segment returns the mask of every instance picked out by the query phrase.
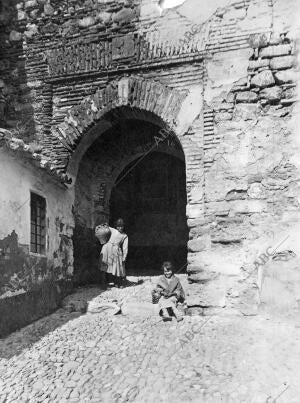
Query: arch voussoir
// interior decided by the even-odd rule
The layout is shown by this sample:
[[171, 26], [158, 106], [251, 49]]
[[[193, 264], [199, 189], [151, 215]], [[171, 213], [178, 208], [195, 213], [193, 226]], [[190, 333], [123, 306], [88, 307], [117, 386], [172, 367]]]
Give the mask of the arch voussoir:
[[[125, 113], [120, 108], [128, 107], [134, 110], [150, 113], [160, 120], [164, 126], [171, 130], [176, 134], [177, 120], [178, 114], [187, 95], [186, 93], [166, 86], [160, 82], [135, 76], [121, 78], [120, 80], [111, 83], [104, 88], [98, 89], [95, 93], [84, 98], [80, 104], [71, 108], [67, 113], [63, 122], [57, 126], [53, 127], [51, 135], [59, 140], [60, 144], [64, 147], [70, 160], [77, 147], [88, 134], [91, 128], [103, 119], [107, 117], [110, 112], [115, 112], [114, 116], [118, 116], [117, 111], [120, 110], [120, 116]], [[61, 146], [51, 150], [51, 154], [55, 156], [58, 164], [61, 170], [66, 160], [64, 153], [64, 163], [60, 160], [61, 150]], [[68, 162], [65, 167], [65, 171], [67, 171]]]

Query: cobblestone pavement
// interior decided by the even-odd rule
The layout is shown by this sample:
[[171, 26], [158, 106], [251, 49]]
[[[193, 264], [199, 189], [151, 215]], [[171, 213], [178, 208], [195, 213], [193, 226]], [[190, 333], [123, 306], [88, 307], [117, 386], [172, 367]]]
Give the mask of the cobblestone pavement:
[[[264, 403], [277, 402], [300, 403], [300, 355], [299, 351], [300, 329], [292, 322], [285, 322], [263, 316], [249, 317], [227, 316], [186, 316], [182, 322], [162, 322], [159, 317], [112, 315], [107, 311], [100, 313], [80, 313], [61, 309], [53, 314], [36, 322], [0, 341], [0, 402], [152, 402], [235, 402]], [[148, 279], [142, 284], [122, 289], [113, 289], [103, 292], [98, 288], [82, 289], [71, 298], [79, 301], [84, 298], [102, 301], [123, 300], [150, 301], [150, 291], [153, 279]]]

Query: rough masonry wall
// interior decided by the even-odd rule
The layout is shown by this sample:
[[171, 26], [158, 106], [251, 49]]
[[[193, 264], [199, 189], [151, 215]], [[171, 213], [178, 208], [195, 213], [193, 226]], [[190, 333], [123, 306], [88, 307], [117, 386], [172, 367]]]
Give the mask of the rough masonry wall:
[[[35, 137], [40, 139], [47, 135], [51, 122], [58, 123], [67, 109], [80, 101], [83, 97], [104, 86], [117, 76], [135, 72], [144, 73], [150, 69], [166, 68], [175, 63], [188, 64], [201, 62], [204, 55], [218, 51], [225, 51], [248, 47], [247, 40], [254, 27], [246, 19], [247, 13], [253, 17], [262, 8], [259, 17], [255, 22], [260, 21], [254, 32], [267, 31], [271, 28], [260, 16], [272, 13], [272, 2], [267, 0], [231, 1], [229, 7], [227, 1], [220, 0], [199, 6], [196, 0], [187, 0], [179, 9], [160, 11], [157, 0], [102, 2], [90, 0], [79, 1], [48, 1], [44, 0], [24, 1], [7, 0], [1, 14], [2, 62], [1, 66], [2, 80], [0, 84], [2, 96], [2, 120], [8, 128], [13, 128], [18, 136], [33, 142]], [[195, 68], [185, 66], [185, 73], [175, 79], [170, 71], [166, 80], [175, 84], [195, 81], [195, 77], [188, 80], [189, 70]], [[34, 128], [28, 126], [34, 120]]]
[[[286, 12], [292, 12], [291, 4], [285, 7], [279, 2], [274, 14], [272, 23], [275, 29], [270, 35], [252, 35], [249, 40], [250, 48], [236, 52], [216, 53], [207, 63], [207, 81], [204, 94], [205, 108], [204, 116], [205, 220], [197, 242], [193, 242], [189, 258], [192, 277], [195, 281], [211, 281], [202, 299], [212, 305], [227, 306], [238, 306], [245, 313], [253, 311], [257, 302], [266, 302], [291, 309], [296, 308], [300, 293], [300, 281], [299, 260], [292, 259], [300, 252], [297, 240], [299, 235], [299, 165], [298, 128], [294, 125], [298, 118], [298, 95], [297, 82], [299, 78], [296, 49], [299, 35], [293, 26], [283, 28], [283, 22], [293, 21], [292, 16], [287, 17]], [[291, 259], [290, 266], [282, 263], [282, 273], [279, 268], [279, 257], [270, 255], [270, 251], [275, 252], [291, 249], [296, 255], [283, 254], [284, 259]], [[263, 21], [267, 22], [272, 16], [265, 13]], [[258, 21], [253, 17], [253, 25]], [[260, 289], [257, 293], [256, 283]], [[236, 283], [238, 277], [241, 284]]]
[[[0, 214], [1, 218], [0, 243], [0, 335], [13, 330], [19, 326], [24, 325], [56, 308], [60, 300], [71, 286], [73, 270], [73, 258], [72, 241], [73, 225], [72, 207], [73, 199], [72, 192], [60, 187], [42, 171], [35, 170], [32, 166], [24, 162], [19, 162], [17, 156], [0, 149]], [[30, 190], [46, 198], [47, 221], [46, 226], [47, 251], [45, 255], [34, 254], [30, 252]], [[13, 308], [14, 315], [11, 314]]]

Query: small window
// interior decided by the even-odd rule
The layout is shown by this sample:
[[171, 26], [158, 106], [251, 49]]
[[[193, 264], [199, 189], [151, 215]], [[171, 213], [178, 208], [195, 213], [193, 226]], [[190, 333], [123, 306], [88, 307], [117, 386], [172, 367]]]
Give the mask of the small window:
[[46, 243], [46, 199], [34, 193], [31, 193], [31, 249], [30, 247], [31, 252], [41, 254], [45, 254], [46, 248], [45, 249]]

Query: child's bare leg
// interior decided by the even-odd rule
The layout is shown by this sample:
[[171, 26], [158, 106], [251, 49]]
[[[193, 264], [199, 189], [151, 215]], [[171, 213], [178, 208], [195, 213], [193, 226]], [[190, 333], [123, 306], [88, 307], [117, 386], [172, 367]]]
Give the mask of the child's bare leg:
[[177, 321], [181, 321], [183, 318], [183, 316], [179, 310], [178, 311], [176, 304], [177, 306], [177, 298], [176, 300], [173, 296], [172, 298], [173, 305], [172, 308], [173, 312], [177, 320]]
[[173, 312], [177, 320], [177, 321], [181, 321], [183, 319], [183, 315], [182, 314], [178, 309], [173, 307]]
[[167, 309], [166, 308], [162, 308], [162, 317], [163, 321], [171, 321], [172, 319], [169, 314]]

